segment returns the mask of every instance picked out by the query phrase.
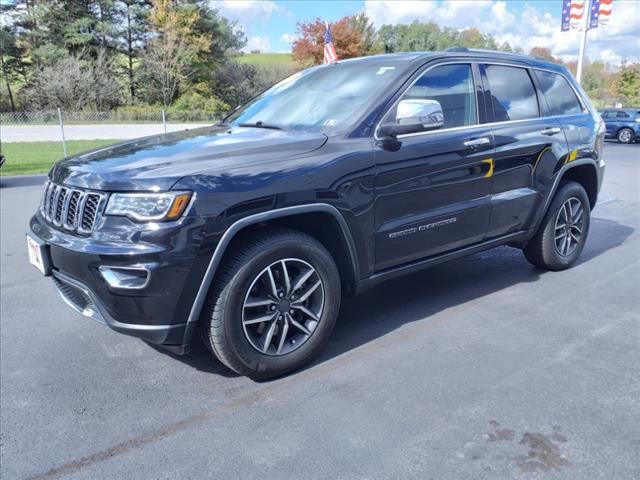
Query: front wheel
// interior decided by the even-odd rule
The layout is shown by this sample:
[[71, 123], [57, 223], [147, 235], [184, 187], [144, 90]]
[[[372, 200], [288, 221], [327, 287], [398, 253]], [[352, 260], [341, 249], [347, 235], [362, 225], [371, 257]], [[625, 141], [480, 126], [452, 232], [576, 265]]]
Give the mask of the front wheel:
[[627, 144], [632, 143], [635, 139], [635, 135], [632, 129], [628, 128], [623, 128], [618, 132], [617, 137], [617, 138], [620, 143]]
[[259, 380], [275, 377], [300, 367], [309, 361], [327, 340], [333, 329], [339, 309], [341, 296], [338, 270], [332, 257], [323, 245], [314, 238], [300, 232], [288, 230], [267, 231], [255, 240], [246, 242], [234, 251], [222, 267], [210, 293], [208, 316], [204, 320], [205, 341], [221, 362], [238, 373]]
[[562, 270], [571, 267], [575, 262], [584, 248], [590, 225], [590, 206], [588, 197], [583, 187], [578, 183], [571, 181], [563, 184], [556, 194], [537, 232], [523, 250], [528, 261], [536, 266], [550, 270]]

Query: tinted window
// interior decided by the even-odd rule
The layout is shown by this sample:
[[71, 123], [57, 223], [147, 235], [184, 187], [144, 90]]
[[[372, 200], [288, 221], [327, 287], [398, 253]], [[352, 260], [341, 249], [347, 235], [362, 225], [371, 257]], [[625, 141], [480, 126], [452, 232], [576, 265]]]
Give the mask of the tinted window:
[[521, 68], [490, 65], [486, 65], [486, 70], [490, 86], [491, 94], [491, 99], [493, 106], [495, 121], [521, 120], [522, 119], [534, 118], [539, 116], [537, 99], [533, 84], [526, 70]]
[[[444, 128], [449, 128], [477, 124], [476, 103], [471, 65], [445, 65], [447, 66], [436, 67], [428, 71], [423, 75], [407, 90], [401, 99], [429, 99], [438, 101], [442, 107], [444, 118]], [[395, 119], [395, 109], [391, 113]]]
[[582, 110], [580, 103], [574, 91], [571, 87], [566, 79], [561, 75], [550, 72], [536, 70], [535, 74], [548, 104], [550, 115], [564, 115], [580, 113]]
[[622, 119], [630, 118], [631, 116], [625, 112], [617, 112], [617, 118], [624, 118]]

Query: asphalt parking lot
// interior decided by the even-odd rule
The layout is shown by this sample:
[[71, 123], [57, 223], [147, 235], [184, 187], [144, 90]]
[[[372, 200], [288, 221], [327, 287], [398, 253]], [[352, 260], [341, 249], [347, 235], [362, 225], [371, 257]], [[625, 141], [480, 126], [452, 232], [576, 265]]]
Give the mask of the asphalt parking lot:
[[369, 479], [378, 478], [455, 479], [535, 478], [588, 479], [639, 479], [640, 471], [640, 145], [606, 144], [607, 170], [600, 203], [594, 211], [589, 239], [578, 265], [566, 272], [550, 273], [534, 269], [517, 250], [503, 247], [386, 283], [343, 305], [331, 343], [309, 368], [278, 380], [261, 384], [229, 373], [198, 344], [188, 357], [174, 357], [133, 338], [120, 335], [72, 311], [59, 298], [52, 283], [28, 264], [24, 235], [29, 217], [38, 204], [43, 178], [1, 178], [0, 382], [0, 478], [152, 478]]

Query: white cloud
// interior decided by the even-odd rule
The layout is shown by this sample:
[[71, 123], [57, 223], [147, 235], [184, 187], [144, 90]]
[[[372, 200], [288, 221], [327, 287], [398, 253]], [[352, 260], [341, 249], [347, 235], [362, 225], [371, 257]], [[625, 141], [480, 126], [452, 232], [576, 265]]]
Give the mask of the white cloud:
[[283, 42], [291, 44], [292, 43], [297, 39], [297, 36], [293, 34], [288, 33], [284, 33], [280, 38]]
[[283, 6], [279, 5], [273, 1], [267, 0], [212, 0], [210, 3], [213, 8], [217, 9], [225, 16], [244, 24], [249, 23], [255, 20], [268, 21], [273, 13], [281, 13], [286, 10]]
[[[364, 10], [377, 27], [386, 24], [407, 24], [417, 20], [422, 22], [433, 21], [442, 26], [464, 29], [474, 27], [485, 33], [491, 33], [499, 43], [507, 42], [513, 47], [520, 47], [526, 53], [535, 46], [550, 48], [553, 54], [568, 62], [577, 59], [580, 41], [580, 32], [560, 32], [560, 11], [543, 11], [536, 2], [526, 3], [521, 13], [515, 14], [510, 2], [490, 0], [467, 1], [461, 0], [446, 0], [439, 2], [420, 0], [397, 1], [389, 0], [366, 0]], [[590, 31], [587, 49], [587, 57], [592, 60], [601, 60], [618, 64], [621, 60], [640, 61], [640, 2], [633, 0], [617, 0], [613, 4], [613, 11], [609, 25]]]
[[424, 22], [432, 20], [437, 9], [437, 3], [424, 0], [365, 0], [365, 12], [367, 15], [377, 27], [386, 24], [411, 23], [415, 20]]
[[247, 45], [243, 49], [244, 52], [250, 52], [255, 50], [259, 50], [261, 52], [271, 52], [271, 45], [270, 40], [268, 36], [250, 36], [247, 41]]

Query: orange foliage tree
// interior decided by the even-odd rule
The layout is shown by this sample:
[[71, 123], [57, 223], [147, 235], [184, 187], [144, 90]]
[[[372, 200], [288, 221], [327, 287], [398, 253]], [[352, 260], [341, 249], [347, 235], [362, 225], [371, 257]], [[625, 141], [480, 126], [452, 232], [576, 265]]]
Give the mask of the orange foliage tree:
[[[304, 65], [314, 65], [323, 63], [324, 55], [324, 40], [325, 22], [319, 18], [309, 22], [298, 22], [297, 27], [297, 40], [293, 41], [292, 52], [295, 60]], [[334, 46], [339, 59], [357, 57], [365, 54], [363, 33], [355, 21], [356, 16], [342, 18], [329, 26], [334, 42]]]

